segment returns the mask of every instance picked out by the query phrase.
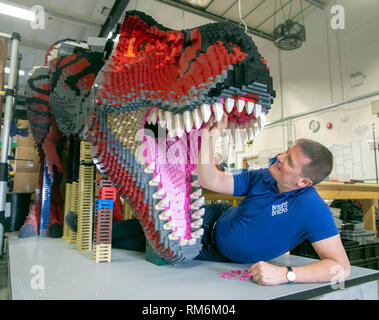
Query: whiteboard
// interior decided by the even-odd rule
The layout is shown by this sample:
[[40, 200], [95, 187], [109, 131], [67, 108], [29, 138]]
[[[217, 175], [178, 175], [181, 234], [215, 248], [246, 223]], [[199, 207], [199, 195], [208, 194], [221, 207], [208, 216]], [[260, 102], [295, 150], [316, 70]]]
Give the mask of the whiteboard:
[[[342, 144], [335, 144], [328, 146], [329, 150], [333, 153], [334, 163], [333, 170], [329, 177], [332, 179], [337, 179], [341, 181], [348, 181], [351, 179], [364, 180], [368, 182], [376, 182], [376, 178], [375, 157], [373, 145], [373, 139], [364, 139]], [[376, 150], [377, 158], [377, 164], [379, 156], [378, 150]], [[376, 138], [376, 144], [378, 145], [379, 138]]]

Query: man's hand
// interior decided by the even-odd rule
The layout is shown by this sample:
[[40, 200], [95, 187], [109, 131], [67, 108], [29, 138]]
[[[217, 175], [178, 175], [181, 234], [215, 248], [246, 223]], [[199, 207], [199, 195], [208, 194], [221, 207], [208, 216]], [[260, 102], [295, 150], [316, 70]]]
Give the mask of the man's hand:
[[286, 276], [287, 272], [287, 267], [280, 267], [261, 261], [250, 267], [249, 272], [252, 276], [252, 279], [256, 282], [261, 285], [276, 285], [289, 282], [288, 281]]
[[226, 113], [224, 113], [222, 118], [220, 122], [217, 122], [214, 115], [213, 112], [208, 122], [204, 125], [202, 129], [209, 131], [210, 134], [213, 138], [215, 142], [221, 134], [222, 134], [223, 130], [227, 128], [228, 122], [228, 117]]

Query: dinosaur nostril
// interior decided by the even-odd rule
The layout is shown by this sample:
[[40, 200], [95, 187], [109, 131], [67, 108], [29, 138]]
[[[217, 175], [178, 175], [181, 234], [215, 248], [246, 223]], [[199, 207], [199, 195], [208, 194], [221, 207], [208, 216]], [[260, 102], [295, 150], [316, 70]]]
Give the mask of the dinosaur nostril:
[[138, 47], [138, 52], [139, 52], [145, 49], [146, 45], [147, 45], [147, 41], [145, 41], [141, 43]]

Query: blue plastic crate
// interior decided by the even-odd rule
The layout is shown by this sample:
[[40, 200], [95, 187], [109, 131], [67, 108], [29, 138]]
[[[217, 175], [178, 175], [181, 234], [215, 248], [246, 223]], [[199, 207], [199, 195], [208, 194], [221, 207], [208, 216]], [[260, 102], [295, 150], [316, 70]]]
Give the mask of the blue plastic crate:
[[99, 200], [95, 200], [95, 208], [98, 210], [104, 209], [108, 209], [113, 210], [113, 200], [101, 200], [97, 199]]
[[46, 237], [49, 226], [49, 220], [50, 202], [50, 198], [52, 182], [52, 178], [48, 175], [48, 169], [46, 165], [46, 160], [45, 163], [44, 174], [43, 178], [42, 197], [41, 215], [40, 228], [40, 236], [42, 237]]

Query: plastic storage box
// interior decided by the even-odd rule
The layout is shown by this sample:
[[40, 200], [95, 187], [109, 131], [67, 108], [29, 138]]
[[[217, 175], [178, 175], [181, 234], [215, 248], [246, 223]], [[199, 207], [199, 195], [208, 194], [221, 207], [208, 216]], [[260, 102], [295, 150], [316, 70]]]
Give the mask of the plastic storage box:
[[[361, 244], [357, 241], [352, 240], [342, 239], [342, 242], [347, 255], [351, 264], [351, 265], [379, 270], [379, 239], [375, 238], [366, 244]], [[308, 240], [306, 240], [295, 248], [289, 252], [294, 255], [297, 255], [316, 259], [320, 259], [319, 258], [312, 245]]]
[[342, 230], [340, 233], [342, 239], [345, 239], [357, 241], [361, 244], [366, 244], [375, 239], [376, 231], [374, 230]]

